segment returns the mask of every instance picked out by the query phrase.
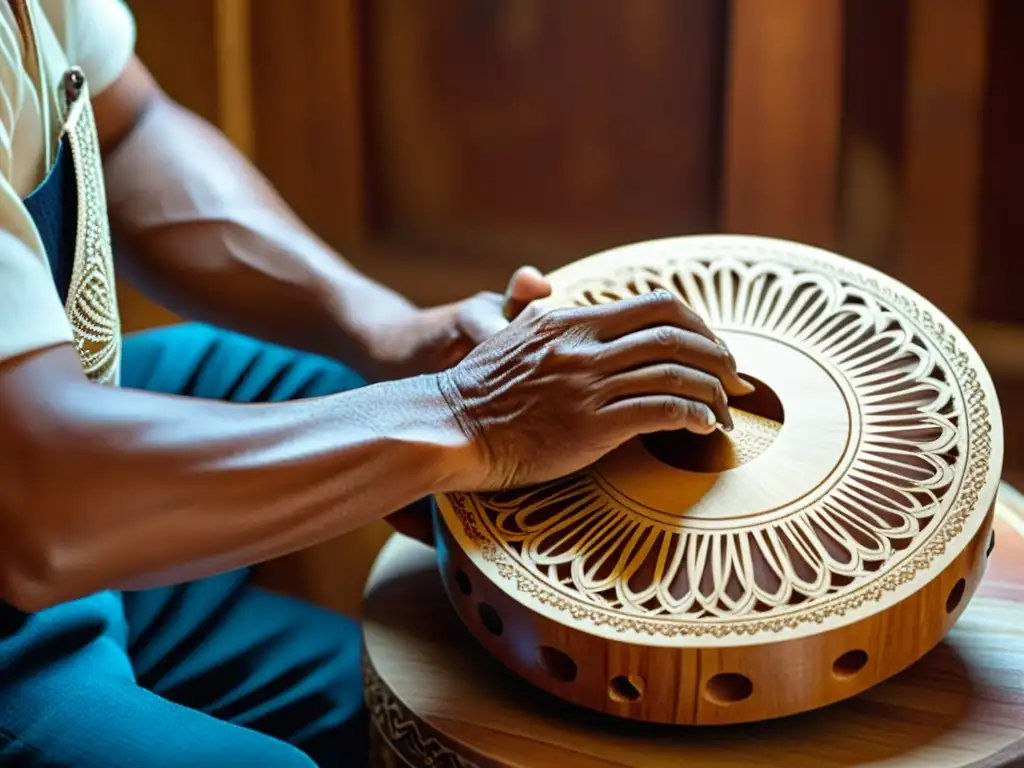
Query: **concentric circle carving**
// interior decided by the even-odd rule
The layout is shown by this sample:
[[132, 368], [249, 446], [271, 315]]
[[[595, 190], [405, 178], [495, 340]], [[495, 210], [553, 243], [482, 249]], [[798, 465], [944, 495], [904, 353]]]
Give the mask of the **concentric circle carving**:
[[986, 371], [960, 332], [922, 299], [881, 274], [816, 249], [760, 238], [700, 237], [645, 243], [590, 257], [552, 275], [555, 305], [584, 305], [614, 301], [660, 288], [682, 297], [729, 345], [741, 366], [778, 394], [787, 415], [783, 424], [738, 412], [734, 462], [720, 471], [692, 471], [657, 460], [640, 439], [581, 473], [549, 483], [496, 494], [448, 496], [441, 508], [448, 525], [513, 590], [573, 619], [664, 637], [747, 635], [814, 624], [886, 600], [941, 564], [953, 539], [973, 534], [994, 497], [1001, 461], [1001, 439], [993, 447], [992, 432], [999, 424], [998, 406]]

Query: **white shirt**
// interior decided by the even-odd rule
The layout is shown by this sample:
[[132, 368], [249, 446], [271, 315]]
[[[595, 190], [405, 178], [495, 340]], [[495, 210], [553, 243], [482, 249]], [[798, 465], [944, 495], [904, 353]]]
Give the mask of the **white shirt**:
[[81, 67], [93, 97], [110, 85], [123, 72], [135, 49], [135, 23], [123, 0], [28, 0], [41, 64], [41, 77], [34, 77], [35, 64], [26, 55], [18, 22], [8, 0], [0, 0], [0, 361], [72, 340], [72, 330], [56, 291], [39, 233], [22, 201], [44, 179], [54, 159], [61, 133], [62, 76], [71, 65]]

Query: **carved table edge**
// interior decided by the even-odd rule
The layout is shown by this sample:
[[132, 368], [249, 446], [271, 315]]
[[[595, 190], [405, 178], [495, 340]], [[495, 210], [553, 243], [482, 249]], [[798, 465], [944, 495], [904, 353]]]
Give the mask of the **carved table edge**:
[[501, 768], [500, 764], [481, 755], [464, 744], [442, 734], [409, 709], [391, 690], [379, 675], [368, 655], [363, 653], [364, 694], [372, 725], [385, 746], [390, 749], [411, 766], [435, 768]]

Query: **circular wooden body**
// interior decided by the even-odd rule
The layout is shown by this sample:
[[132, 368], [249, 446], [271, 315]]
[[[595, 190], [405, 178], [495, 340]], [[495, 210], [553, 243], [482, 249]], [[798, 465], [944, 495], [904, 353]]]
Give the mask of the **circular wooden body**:
[[910, 669], [858, 696], [820, 710], [770, 722], [720, 727], [671, 727], [616, 719], [568, 704], [537, 689], [510, 672], [477, 642], [455, 615], [438, 576], [435, 552], [411, 539], [395, 535], [384, 548], [369, 578], [364, 606], [365, 682], [374, 742], [373, 768], [538, 768], [542, 766], [612, 768], [735, 767], [836, 768], [858, 765], [929, 768], [1018, 766], [1024, 764], [1024, 507], [1022, 497], [1007, 488], [1001, 492], [994, 525], [996, 544], [988, 571], [977, 595], [945, 640]]
[[552, 306], [588, 305], [665, 288], [682, 297], [727, 344], [758, 392], [730, 403], [737, 428], [708, 437], [672, 433], [634, 440], [579, 474], [534, 487], [493, 494], [449, 494], [438, 499], [439, 560], [445, 585], [459, 616], [489, 651], [525, 679], [562, 699], [612, 715], [658, 723], [721, 724], [756, 721], [801, 712], [856, 695], [909, 666], [939, 643], [967, 605], [984, 571], [1002, 455], [1001, 417], [994, 388], [977, 354], [957, 328], [925, 300], [890, 278], [834, 254], [784, 241], [709, 235], [643, 243], [598, 254], [553, 273]]

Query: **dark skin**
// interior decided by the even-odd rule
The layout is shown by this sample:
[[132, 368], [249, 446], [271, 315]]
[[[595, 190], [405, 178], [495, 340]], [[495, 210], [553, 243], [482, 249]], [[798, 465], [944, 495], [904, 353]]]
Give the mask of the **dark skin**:
[[[137, 60], [116, 83], [94, 99], [113, 228], [130, 247], [121, 272], [159, 301], [184, 316], [352, 362], [375, 382], [355, 392], [287, 404], [239, 405], [105, 387], [87, 381], [70, 344], [42, 350], [0, 364], [0, 598], [30, 612], [106, 588], [140, 588], [185, 581], [276, 558], [385, 517], [415, 535], [423, 523], [394, 513], [428, 495], [452, 490], [483, 491], [550, 479], [581, 468], [636, 435], [677, 428], [706, 433], [729, 421], [726, 397], [751, 390], [737, 375], [734, 359], [695, 315], [669, 294], [653, 294], [608, 306], [541, 313], [532, 302], [550, 290], [538, 273], [525, 269], [514, 277], [505, 296], [485, 294], [451, 305], [421, 310], [360, 274], [309, 232], [258, 174], [213, 128], [169, 101]], [[0, 248], [24, 248], [15, 237], [0, 231]]]

